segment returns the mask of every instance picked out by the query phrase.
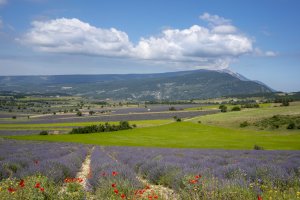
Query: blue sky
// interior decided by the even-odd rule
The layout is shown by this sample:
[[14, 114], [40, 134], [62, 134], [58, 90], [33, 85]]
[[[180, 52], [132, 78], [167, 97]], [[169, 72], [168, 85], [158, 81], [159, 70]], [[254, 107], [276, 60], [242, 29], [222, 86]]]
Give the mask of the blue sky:
[[172, 71], [189, 70], [202, 68], [215, 70], [230, 69], [252, 79], [262, 81], [276, 90], [289, 91], [300, 91], [300, 85], [300, 43], [299, 39], [300, 31], [300, 2], [296, 0], [253, 0], [249, 1], [231, 0], [224, 1], [210, 0], [187, 0], [183, 1], [161, 0], [142, 1], [138, 0], [112, 0], [108, 1], [94, 0], [85, 1], [73, 0], [0, 0], [0, 75], [83, 74], [128, 73], [151, 73]]

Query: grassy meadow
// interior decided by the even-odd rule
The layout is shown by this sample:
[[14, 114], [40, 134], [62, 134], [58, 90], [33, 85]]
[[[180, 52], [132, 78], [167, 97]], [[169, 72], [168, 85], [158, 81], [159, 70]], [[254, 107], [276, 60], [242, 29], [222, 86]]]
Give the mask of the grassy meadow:
[[134, 146], [157, 147], [188, 148], [203, 148], [226, 149], [252, 149], [255, 144], [263, 147], [266, 149], [278, 149], [293, 150], [300, 149], [300, 136], [299, 132], [294, 132], [286, 134], [281, 134], [264, 131], [259, 131], [239, 130], [227, 128], [198, 124], [191, 122], [175, 122], [170, 124], [158, 126], [142, 128], [109, 133], [78, 134], [76, 135], [65, 134], [61, 135], [52, 135], [44, 136], [38, 135], [16, 136], [11, 136], [8, 138], [24, 140], [40, 140], [56, 142], [71, 142], [109, 146]]
[[[221, 113], [186, 119], [182, 122], [176, 122], [172, 119], [160, 120], [154, 120], [132, 121], [131, 124], [136, 124], [138, 128], [130, 130], [108, 133], [99, 133], [71, 135], [67, 134], [42, 136], [38, 135], [14, 136], [9, 136], [9, 138], [24, 140], [40, 140], [56, 142], [71, 142], [89, 144], [112, 146], [134, 146], [157, 147], [188, 148], [232, 149], [253, 149], [254, 145], [258, 145], [269, 150], [273, 149], [292, 150], [300, 149], [300, 129], [292, 130], [281, 129], [279, 130], [260, 130], [258, 127], [252, 126], [240, 128], [240, 123], [244, 121], [254, 122], [277, 114], [288, 115], [300, 114], [300, 102], [295, 102], [286, 107], [263, 106], [259, 108], [246, 109], [242, 109], [242, 111]], [[99, 124], [99, 122], [82, 122], [78, 123], [66, 123], [44, 124], [1, 124], [0, 129], [44, 129], [51, 129], [70, 130], [72, 126], [85, 126]]]

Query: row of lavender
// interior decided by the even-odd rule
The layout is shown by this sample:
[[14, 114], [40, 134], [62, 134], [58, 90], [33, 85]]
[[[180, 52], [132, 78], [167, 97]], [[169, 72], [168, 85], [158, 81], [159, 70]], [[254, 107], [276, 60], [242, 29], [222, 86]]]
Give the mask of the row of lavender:
[[104, 147], [95, 147], [91, 155], [90, 174], [89, 179], [89, 183], [96, 197], [100, 199], [114, 199], [119, 197], [123, 199], [132, 198], [136, 199], [134, 192], [142, 188], [143, 188], [143, 184], [138, 180], [135, 172], [129, 166], [119, 162], [114, 156], [111, 152], [105, 151]]
[[215, 150], [172, 149], [121, 147], [106, 147], [105, 150], [111, 153], [121, 162], [132, 169], [135, 169], [135, 172], [155, 184], [162, 184], [177, 191], [181, 191], [188, 187], [187, 182], [192, 183], [201, 183], [192, 178], [195, 176], [200, 177], [208, 183], [210, 181], [208, 190], [213, 191], [219, 191], [232, 186], [233, 187], [238, 186], [241, 190], [242, 188], [255, 190], [259, 194], [263, 192], [266, 188], [278, 188], [285, 189], [296, 186], [299, 191], [300, 181], [300, 151], [255, 151]]
[[67, 177], [74, 177], [81, 167], [82, 163], [86, 156], [88, 151], [88, 147], [82, 145], [63, 143], [55, 143], [33, 142], [20, 141], [8, 140], [0, 139], [0, 180], [11, 177], [22, 178], [29, 175], [39, 174], [44, 175], [51, 178], [56, 182], [62, 181]]

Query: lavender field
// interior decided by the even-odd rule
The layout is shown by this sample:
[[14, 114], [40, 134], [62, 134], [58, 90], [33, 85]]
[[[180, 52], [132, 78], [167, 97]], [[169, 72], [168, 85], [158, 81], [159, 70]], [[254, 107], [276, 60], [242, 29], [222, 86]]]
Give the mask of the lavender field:
[[[25, 197], [24, 191], [29, 190], [30, 196], [39, 194], [42, 199], [63, 199], [67, 197], [74, 199], [194, 199], [294, 199], [300, 198], [300, 151], [221, 150], [176, 149], [158, 148], [114, 147], [91, 146], [66, 143], [53, 143], [31, 142], [8, 140], [0, 140], [0, 193], [1, 199], [21, 199]], [[44, 180], [43, 188], [39, 185]]]

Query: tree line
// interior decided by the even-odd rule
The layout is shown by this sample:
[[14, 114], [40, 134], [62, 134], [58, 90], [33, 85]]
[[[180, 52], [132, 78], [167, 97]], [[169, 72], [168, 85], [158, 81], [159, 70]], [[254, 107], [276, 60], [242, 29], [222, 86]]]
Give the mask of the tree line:
[[131, 125], [130, 125], [128, 121], [120, 121], [118, 125], [112, 124], [110, 124], [106, 122], [105, 124], [93, 125], [82, 127], [74, 128], [68, 133], [71, 134], [84, 134], [102, 132], [111, 132], [115, 131], [131, 129], [137, 126], [135, 124]]

